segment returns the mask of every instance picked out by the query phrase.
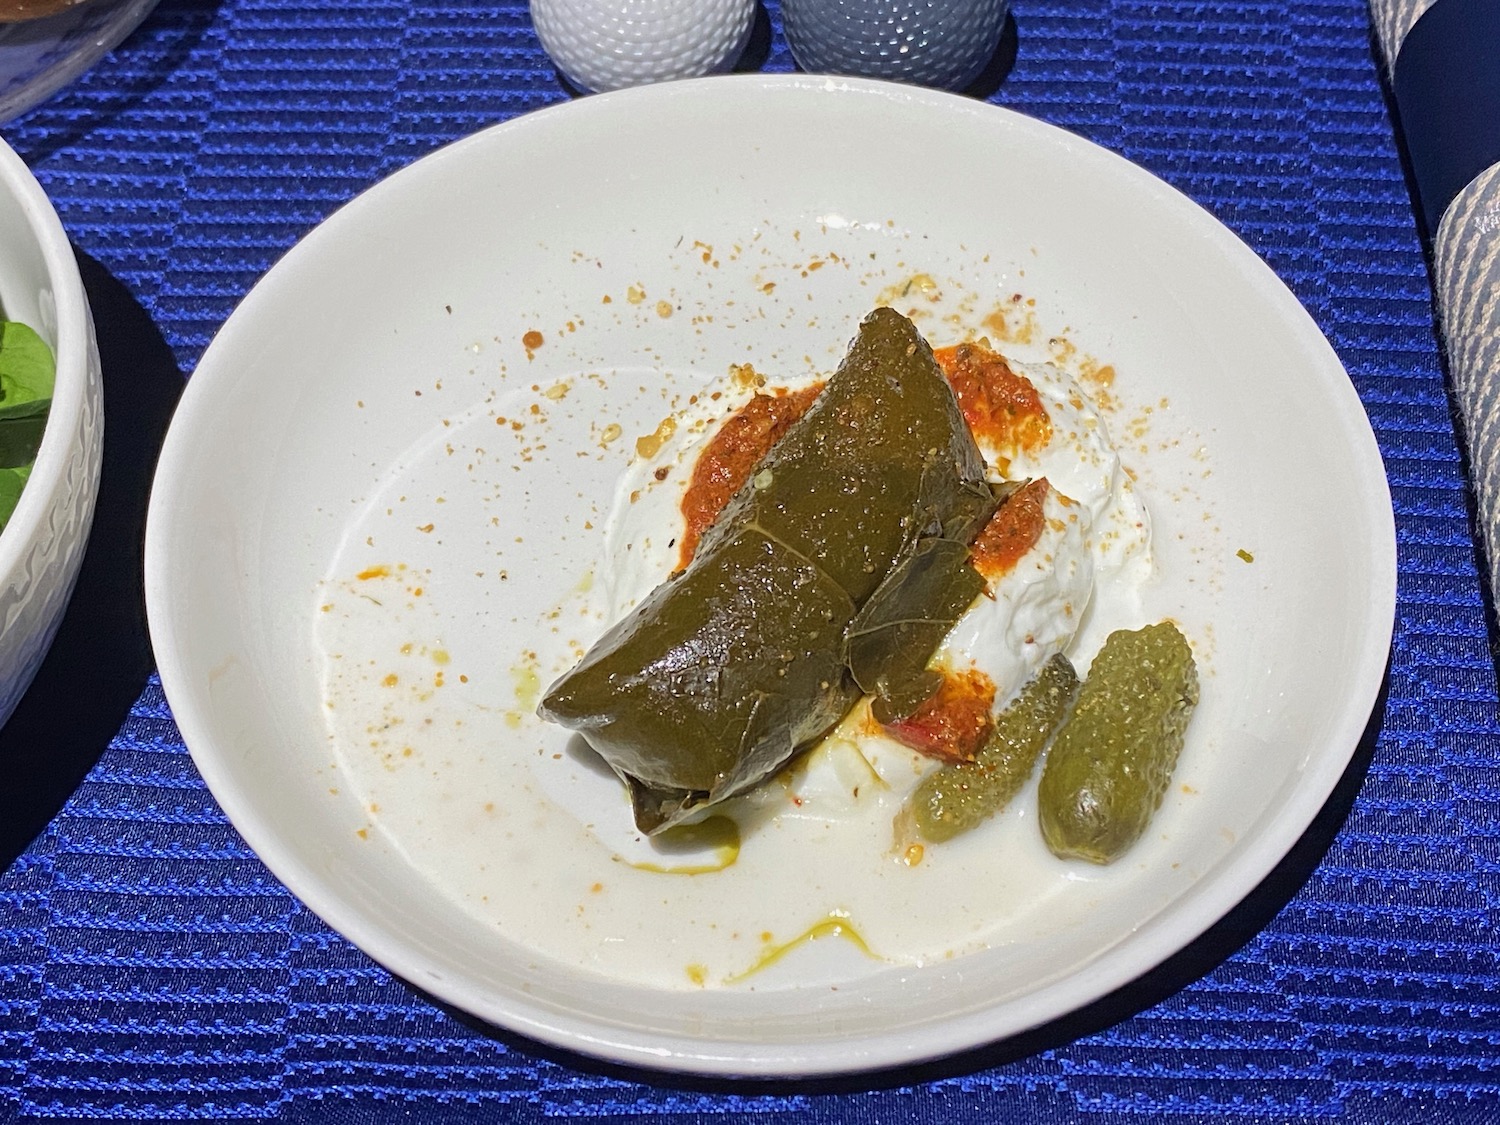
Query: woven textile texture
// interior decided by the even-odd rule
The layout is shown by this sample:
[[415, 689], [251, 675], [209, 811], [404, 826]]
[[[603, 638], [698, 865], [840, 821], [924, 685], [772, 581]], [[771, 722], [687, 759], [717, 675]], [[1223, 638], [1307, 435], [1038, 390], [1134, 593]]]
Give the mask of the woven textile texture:
[[[1400, 549], [1399, 602], [1387, 693], [1372, 736], [1324, 816], [1274, 879], [1203, 940], [1138, 986], [1054, 1027], [946, 1067], [823, 1089], [675, 1082], [545, 1053], [477, 1028], [391, 977], [300, 905], [241, 842], [196, 774], [140, 643], [98, 648], [99, 628], [75, 621], [0, 745], [5, 801], [46, 774], [62, 807], [0, 828], [26, 835], [0, 862], [0, 1122], [186, 1120], [531, 1122], [554, 1118], [873, 1125], [878, 1122], [1293, 1123], [1484, 1125], [1500, 1120], [1500, 721], [1465, 473], [1437, 348], [1427, 270], [1390, 120], [1365, 0], [1014, 0], [1011, 36], [981, 95], [1077, 132], [1143, 165], [1205, 205], [1267, 259], [1326, 331], [1369, 411], [1393, 490]], [[105, 350], [110, 439], [100, 526], [81, 592], [105, 624], [139, 628], [130, 588], [152, 447], [180, 382], [253, 281], [310, 228], [363, 188], [455, 137], [568, 96], [536, 42], [525, 6], [510, 0], [428, 0], [331, 5], [305, 0], [165, 0], [139, 31], [82, 80], [4, 129], [47, 188], [84, 259]], [[780, 71], [792, 66], [773, 3], [745, 66]], [[124, 333], [138, 345], [124, 357], [110, 343]]]

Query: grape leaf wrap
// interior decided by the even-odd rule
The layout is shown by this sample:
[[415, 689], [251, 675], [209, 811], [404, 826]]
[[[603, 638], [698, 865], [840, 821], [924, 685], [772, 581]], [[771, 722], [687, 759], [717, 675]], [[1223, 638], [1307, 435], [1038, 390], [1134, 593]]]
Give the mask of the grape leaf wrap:
[[[691, 565], [662, 584], [601, 638], [544, 696], [539, 714], [581, 733], [630, 788], [637, 826], [656, 832], [761, 782], [837, 723], [864, 691], [850, 670], [847, 631], [862, 609], [892, 576], [919, 570], [930, 579], [886, 586], [882, 619], [932, 620], [934, 607], [914, 603], [933, 590], [947, 591], [948, 629], [968, 605], [952, 608], [954, 582], [930, 580], [934, 565], [970, 573], [966, 547], [995, 509], [982, 458], [926, 342], [907, 318], [885, 307], [867, 316], [842, 363], [805, 415], [776, 444], [703, 535]], [[928, 628], [917, 660], [905, 629], [866, 630], [861, 636], [861, 679], [905, 695], [946, 631]]]

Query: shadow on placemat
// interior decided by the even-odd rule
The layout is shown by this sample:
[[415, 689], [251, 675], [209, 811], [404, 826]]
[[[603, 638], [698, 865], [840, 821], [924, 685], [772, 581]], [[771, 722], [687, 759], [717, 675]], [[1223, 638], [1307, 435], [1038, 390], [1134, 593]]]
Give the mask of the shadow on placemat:
[[979, 74], [962, 92], [967, 95], [982, 100], [987, 100], [996, 94], [1005, 81], [1015, 64], [1019, 48], [1019, 39], [1016, 21], [1013, 13], [1007, 12], [995, 53]]
[[105, 424], [101, 479], [92, 531], [73, 596], [55, 640], [30, 689], [0, 733], [0, 774], [7, 782], [0, 790], [0, 872], [9, 866], [58, 811], [119, 730], [146, 682], [152, 667], [143, 596], [143, 539], [151, 476], [173, 409], [185, 383], [172, 352], [147, 313], [120, 282], [96, 261], [75, 250], [95, 322], [102, 366]]
[[552, 1047], [500, 1029], [431, 997], [406, 981], [402, 983], [463, 1025], [514, 1050], [572, 1068], [645, 1085], [747, 1095], [832, 1094], [892, 1089], [960, 1076], [1002, 1066], [1104, 1031], [1162, 1002], [1208, 974], [1256, 936], [1292, 900], [1324, 858], [1350, 812], [1370, 766], [1384, 721], [1389, 682], [1389, 664], [1372, 715], [1343, 775], [1311, 825], [1283, 859], [1243, 901], [1189, 945], [1140, 978], [1074, 1012], [1011, 1038], [927, 1063], [881, 1071], [825, 1078], [745, 1079], [698, 1077], [622, 1066]]
[[775, 35], [768, 12], [763, 3], [756, 2], [750, 36], [745, 49], [733, 68], [736, 73], [759, 72], [766, 64], [772, 51]]

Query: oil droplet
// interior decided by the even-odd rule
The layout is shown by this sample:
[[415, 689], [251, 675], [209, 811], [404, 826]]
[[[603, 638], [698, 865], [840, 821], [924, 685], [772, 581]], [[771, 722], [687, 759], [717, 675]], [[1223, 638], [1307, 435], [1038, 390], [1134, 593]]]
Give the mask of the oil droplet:
[[522, 344], [528, 350], [534, 350], [541, 347], [544, 342], [544, 337], [538, 330], [529, 330], [522, 337]]
[[938, 301], [941, 296], [940, 288], [937, 282], [930, 274], [918, 273], [883, 290], [877, 295], [876, 305], [891, 305], [895, 302], [920, 296], [925, 297], [930, 301]]
[[439, 648], [432, 650], [431, 657], [434, 663], [443, 666], [448, 665], [451, 661], [451, 656], [447, 650]]
[[390, 567], [384, 564], [380, 564], [364, 569], [357, 573], [356, 578], [361, 581], [366, 581], [377, 578], [388, 577], [392, 574]]
[[725, 978], [725, 984], [738, 983], [778, 962], [796, 947], [828, 937], [837, 937], [847, 941], [872, 960], [882, 960], [871, 949], [850, 921], [846, 912], [839, 910], [832, 910], [825, 919], [814, 924], [801, 934], [786, 942], [769, 946], [746, 970]]
[[751, 363], [731, 364], [729, 368], [729, 378], [738, 391], [756, 390], [766, 384], [766, 378], [758, 373]]
[[737, 862], [741, 843], [738, 823], [728, 816], [711, 816], [700, 822], [668, 829], [653, 837], [653, 843], [659, 851], [667, 853], [691, 853], [712, 852], [712, 859], [697, 858], [693, 861], [676, 864], [621, 860], [638, 870], [671, 875], [702, 875], [724, 870]]
[[1081, 374], [1086, 381], [1101, 387], [1113, 386], [1116, 376], [1115, 368], [1110, 364], [1098, 365], [1091, 361], [1087, 361], [1082, 365]]
[[524, 710], [533, 710], [539, 701], [540, 689], [540, 680], [534, 665], [528, 663], [514, 666], [511, 670], [516, 700]]
[[700, 987], [704, 986], [707, 978], [707, 967], [698, 963], [691, 963], [685, 966], [685, 972], [691, 982]]
[[527, 662], [513, 666], [510, 670], [518, 709], [505, 712], [504, 720], [511, 729], [518, 729], [527, 717], [534, 714], [540, 698], [541, 682], [534, 664]]
[[669, 416], [664, 418], [653, 433], [637, 439], [636, 446], [637, 453], [641, 458], [649, 460], [659, 452], [662, 446], [675, 432], [677, 424], [675, 418]]

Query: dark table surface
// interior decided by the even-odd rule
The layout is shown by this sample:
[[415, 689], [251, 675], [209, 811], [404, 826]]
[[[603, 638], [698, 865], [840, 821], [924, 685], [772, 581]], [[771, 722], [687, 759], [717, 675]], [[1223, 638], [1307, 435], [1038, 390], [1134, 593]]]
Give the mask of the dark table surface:
[[[242, 843], [195, 772], [153, 671], [140, 592], [140, 546], [151, 466], [177, 395], [205, 346], [253, 282], [304, 233], [357, 192], [451, 139], [569, 96], [538, 45], [525, 5], [504, 1], [329, 4], [292, 0], [166, 0], [137, 32], [82, 79], [2, 130], [47, 188], [79, 253], [103, 348], [108, 439], [98, 519], [76, 598], [41, 675], [0, 738], [0, 1120], [530, 1121], [545, 1118], [871, 1122], [1500, 1122], [1500, 743], [1495, 670], [1462, 456], [1449, 409], [1422, 248], [1362, 0], [1017, 0], [1003, 50], [974, 94], [1073, 130], [1143, 165], [1206, 206], [1263, 256], [1311, 311], [1346, 365], [1378, 435], [1395, 503], [1401, 577], [1388, 688], [1365, 741], [1325, 811], [1275, 874], [1221, 924], [1149, 977], [1056, 1024], [941, 1067], [822, 1086], [755, 1087], [622, 1072], [483, 1030], [392, 978], [295, 900]], [[792, 69], [774, 4], [743, 68]]]

